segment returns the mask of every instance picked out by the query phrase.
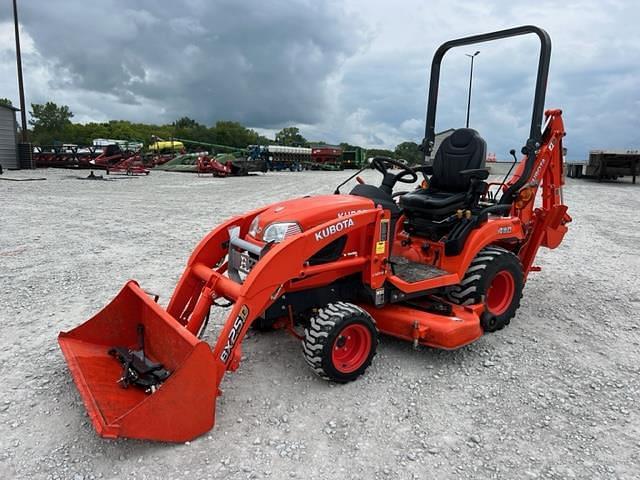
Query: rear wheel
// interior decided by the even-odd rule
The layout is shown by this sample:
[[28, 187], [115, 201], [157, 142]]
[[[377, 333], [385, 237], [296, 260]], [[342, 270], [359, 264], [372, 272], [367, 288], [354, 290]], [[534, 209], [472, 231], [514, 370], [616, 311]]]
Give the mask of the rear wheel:
[[305, 360], [318, 375], [328, 380], [344, 383], [354, 380], [362, 374], [372, 362], [378, 342], [378, 333], [374, 321], [370, 315], [355, 305], [343, 302], [336, 302], [319, 309], [311, 319], [305, 333], [302, 343]]
[[467, 305], [485, 302], [486, 311], [482, 318], [482, 327], [487, 333], [500, 330], [510, 323], [520, 305], [524, 283], [524, 276], [521, 263], [517, 256], [504, 248], [493, 246], [489, 246], [481, 250], [471, 263], [461, 283], [454, 288], [449, 295], [450, 300], [458, 304]]

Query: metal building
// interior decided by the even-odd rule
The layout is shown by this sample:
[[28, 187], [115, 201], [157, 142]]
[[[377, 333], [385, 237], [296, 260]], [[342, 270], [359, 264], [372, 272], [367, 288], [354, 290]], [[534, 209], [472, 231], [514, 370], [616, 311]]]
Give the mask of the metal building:
[[0, 165], [5, 169], [18, 169], [19, 165], [16, 144], [17, 131], [16, 112], [20, 110], [12, 106], [0, 105]]

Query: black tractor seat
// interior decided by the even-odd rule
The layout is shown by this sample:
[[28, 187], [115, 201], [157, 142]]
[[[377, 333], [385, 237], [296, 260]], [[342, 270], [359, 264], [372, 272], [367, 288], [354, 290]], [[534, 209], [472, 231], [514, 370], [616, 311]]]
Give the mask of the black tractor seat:
[[456, 130], [442, 142], [434, 158], [432, 167], [426, 169], [430, 175], [427, 188], [421, 188], [400, 197], [400, 204], [407, 219], [404, 226], [408, 232], [429, 237], [440, 236], [445, 226], [439, 222], [460, 210], [473, 209], [486, 185], [483, 181], [488, 177], [488, 170], [484, 169], [486, 154], [486, 143], [476, 130], [465, 128], [461, 128]]
[[455, 193], [445, 192], [429, 191], [429, 189], [419, 189], [401, 197], [400, 201], [403, 208], [417, 214], [422, 214], [433, 217], [438, 217], [449, 214], [449, 212], [464, 208], [467, 196], [467, 192], [459, 192]]

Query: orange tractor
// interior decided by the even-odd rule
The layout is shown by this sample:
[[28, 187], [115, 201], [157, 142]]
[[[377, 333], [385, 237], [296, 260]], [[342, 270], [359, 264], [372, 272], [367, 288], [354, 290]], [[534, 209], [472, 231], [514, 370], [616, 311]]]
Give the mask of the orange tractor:
[[[538, 27], [526, 26], [449, 41], [437, 50], [432, 65], [423, 149], [430, 156], [435, 137], [434, 129], [441, 59], [450, 48], [526, 34], [536, 34], [541, 44], [530, 134], [513, 175], [501, 184], [487, 183], [486, 144], [475, 129], [459, 128], [440, 145], [431, 164], [412, 168], [389, 158], [374, 158], [371, 165], [383, 175], [380, 187], [359, 182], [350, 193], [307, 197], [279, 202], [230, 219], [210, 232], [195, 249], [166, 310], [134, 281], [129, 281], [111, 303], [81, 326], [60, 335], [58, 340], [95, 429], [102, 436], [185, 442], [213, 428], [216, 399], [224, 372], [236, 370], [241, 362], [241, 343], [251, 325], [258, 329], [283, 328], [301, 340], [304, 359], [319, 376], [335, 382], [349, 382], [363, 374], [374, 358], [380, 333], [421, 345], [445, 349], [457, 349], [506, 326], [516, 313], [529, 272], [541, 270], [533, 264], [539, 247], [555, 248], [561, 243], [571, 219], [562, 200], [562, 140], [565, 134], [560, 110], [543, 110], [551, 47], [549, 35]], [[212, 307], [230, 308], [214, 348], [200, 339]], [[422, 186], [408, 193], [392, 193], [396, 182], [414, 183], [423, 175]], [[398, 173], [390, 172], [390, 165], [401, 169]]]

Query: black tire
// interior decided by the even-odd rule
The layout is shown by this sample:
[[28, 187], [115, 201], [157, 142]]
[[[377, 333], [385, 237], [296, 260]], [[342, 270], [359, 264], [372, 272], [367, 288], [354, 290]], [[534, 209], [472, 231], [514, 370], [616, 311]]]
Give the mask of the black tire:
[[[354, 380], [364, 373], [371, 363], [375, 355], [378, 342], [378, 332], [373, 318], [363, 310], [355, 305], [343, 302], [331, 303], [320, 309], [314, 314], [305, 330], [305, 334], [302, 342], [303, 354], [306, 361], [317, 374], [324, 379], [342, 383], [346, 383]], [[355, 346], [353, 359], [346, 359], [344, 365], [337, 364], [335, 358], [341, 353], [334, 353], [334, 348], [338, 350], [341, 341], [345, 351], [348, 345], [351, 350]], [[345, 338], [341, 334], [346, 331], [355, 333], [353, 341], [350, 335]], [[363, 339], [358, 345], [357, 338]]]
[[462, 305], [468, 305], [484, 302], [487, 309], [481, 320], [482, 326], [486, 333], [500, 330], [510, 323], [520, 305], [524, 283], [524, 277], [522, 265], [518, 257], [511, 252], [503, 248], [495, 246], [488, 246], [481, 250], [471, 263], [461, 283], [455, 287], [449, 294], [449, 298], [452, 302]]

